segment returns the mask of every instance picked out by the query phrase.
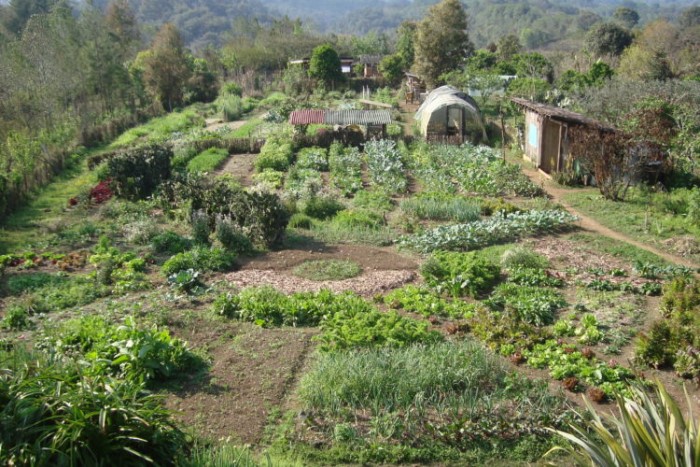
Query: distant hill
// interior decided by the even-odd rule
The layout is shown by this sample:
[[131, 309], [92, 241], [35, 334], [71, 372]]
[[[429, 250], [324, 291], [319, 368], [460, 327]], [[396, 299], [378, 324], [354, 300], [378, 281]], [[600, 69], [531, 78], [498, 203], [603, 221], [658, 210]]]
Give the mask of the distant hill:
[[[235, 21], [257, 20], [264, 23], [285, 15], [296, 18], [324, 33], [364, 34], [370, 31], [392, 31], [403, 21], [421, 19], [427, 8], [439, 0], [185, 0], [129, 0], [142, 24], [156, 27], [167, 21], [175, 23], [190, 46], [197, 48], [209, 43], [217, 45]], [[462, 0], [470, 18], [471, 37], [477, 46], [482, 47], [506, 34], [517, 34], [526, 47], [537, 48], [568, 38], [580, 37], [594, 22], [610, 17], [617, 7], [623, 6], [635, 9], [640, 14], [641, 23], [660, 17], [674, 18], [686, 7], [696, 4], [695, 0], [638, 1], [630, 0]], [[97, 6], [104, 6], [109, 0], [96, 0]]]

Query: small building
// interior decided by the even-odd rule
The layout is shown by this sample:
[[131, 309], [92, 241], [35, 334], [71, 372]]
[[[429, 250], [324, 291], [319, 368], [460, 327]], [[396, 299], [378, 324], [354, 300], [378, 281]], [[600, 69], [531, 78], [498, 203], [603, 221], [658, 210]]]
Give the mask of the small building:
[[429, 141], [453, 144], [461, 144], [467, 141], [478, 142], [487, 139], [486, 131], [479, 107], [475, 101], [465, 93], [451, 86], [442, 86], [430, 92], [414, 115], [420, 126], [421, 134]]
[[406, 103], [412, 103], [416, 101], [420, 101], [421, 94], [425, 92], [426, 87], [424, 82], [420, 78], [418, 75], [408, 72], [405, 73], [406, 79], [406, 90], [405, 94], [406, 98]]
[[357, 62], [363, 66], [363, 78], [373, 78], [379, 76], [379, 64], [383, 57], [380, 55], [360, 55]]
[[543, 104], [520, 98], [510, 99], [525, 112], [525, 125], [523, 139], [524, 158], [532, 162], [538, 169], [547, 174], [563, 171], [568, 168], [567, 163], [569, 158], [570, 136], [569, 130], [575, 126], [582, 126], [594, 128], [604, 131], [615, 131], [614, 128], [574, 112], [554, 106]]
[[[341, 71], [344, 75], [348, 76], [352, 75], [352, 70], [354, 63], [354, 59], [349, 57], [340, 57]], [[299, 59], [292, 59], [288, 61], [288, 66], [301, 66], [303, 69], [308, 70], [310, 65], [310, 58], [306, 57]]]
[[295, 127], [306, 126], [312, 124], [323, 124], [338, 128], [361, 131], [366, 138], [374, 136], [386, 137], [386, 126], [392, 122], [390, 110], [333, 110], [311, 109], [303, 109], [294, 111], [290, 114], [289, 123]]

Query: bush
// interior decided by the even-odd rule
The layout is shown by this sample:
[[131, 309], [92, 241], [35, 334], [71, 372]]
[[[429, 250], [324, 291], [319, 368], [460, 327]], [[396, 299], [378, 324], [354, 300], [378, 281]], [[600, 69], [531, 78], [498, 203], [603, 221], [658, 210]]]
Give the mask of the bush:
[[209, 220], [209, 229], [214, 231], [216, 219], [221, 216], [229, 218], [254, 243], [258, 243], [268, 247], [278, 243], [282, 240], [289, 218], [289, 213], [276, 194], [263, 192], [247, 192], [222, 180], [216, 180], [210, 186], [200, 182], [182, 188], [191, 200], [191, 208], [195, 213], [198, 209], [206, 212]]
[[211, 249], [199, 246], [191, 250], [181, 253], [176, 254], [166, 261], [161, 268], [162, 274], [166, 277], [181, 271], [191, 269], [202, 271], [224, 271], [229, 270], [233, 267], [236, 256], [235, 253], [216, 248]]
[[500, 268], [474, 252], [462, 253], [440, 251], [433, 254], [421, 267], [421, 274], [428, 284], [435, 288], [440, 292], [449, 292], [453, 297], [468, 296], [475, 297], [493, 287], [500, 278]]
[[192, 241], [172, 231], [166, 231], [151, 238], [151, 244], [154, 251], [160, 253], [168, 253], [172, 254], [181, 253], [192, 247]]
[[216, 225], [216, 237], [224, 248], [235, 253], [245, 253], [253, 250], [253, 246], [250, 240], [230, 218], [224, 217], [218, 217]]
[[290, 228], [305, 229], [307, 230], [311, 228], [313, 224], [313, 219], [309, 216], [305, 214], [301, 213], [297, 213], [292, 215], [289, 221], [288, 225]]
[[313, 197], [305, 202], [302, 209], [303, 214], [318, 219], [326, 219], [334, 216], [345, 209], [344, 205], [333, 198], [328, 196], [321, 196], [317, 197]]
[[654, 394], [649, 395], [646, 388], [632, 387], [629, 397], [617, 397], [617, 411], [619, 417], [609, 416], [604, 420], [592, 406], [587, 402], [586, 424], [571, 424], [568, 431], [555, 431], [571, 444], [565, 449], [579, 465], [693, 465], [695, 459], [700, 458], [700, 445], [697, 441], [700, 436], [697, 423], [692, 420], [693, 406], [688, 406], [688, 418], [684, 417], [680, 408], [661, 383], [654, 383]]
[[240, 119], [244, 113], [243, 104], [241, 97], [236, 95], [225, 95], [218, 99], [219, 108], [222, 114], [223, 120], [227, 122], [235, 121]]
[[169, 147], [155, 144], [144, 146], [118, 152], [107, 161], [107, 172], [112, 190], [117, 196], [131, 200], [144, 199], [151, 195], [162, 182], [170, 178], [171, 172], [170, 162], [173, 155], [172, 151]]

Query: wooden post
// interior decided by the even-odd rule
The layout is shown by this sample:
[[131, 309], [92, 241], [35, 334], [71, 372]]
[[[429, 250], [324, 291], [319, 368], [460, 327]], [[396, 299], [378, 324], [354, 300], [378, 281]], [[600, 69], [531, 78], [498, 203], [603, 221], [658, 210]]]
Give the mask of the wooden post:
[[506, 163], [506, 159], [505, 138], [506, 140], [505, 123], [504, 116], [502, 110], [502, 109], [499, 105], [500, 122], [501, 126], [502, 148], [502, 155], [504, 164]]

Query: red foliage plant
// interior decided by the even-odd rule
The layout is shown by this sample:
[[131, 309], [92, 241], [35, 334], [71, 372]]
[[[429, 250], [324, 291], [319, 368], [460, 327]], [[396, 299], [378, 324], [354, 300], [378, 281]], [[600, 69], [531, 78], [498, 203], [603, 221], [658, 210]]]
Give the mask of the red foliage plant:
[[109, 185], [110, 181], [106, 180], [101, 182], [91, 189], [89, 195], [91, 200], [95, 202], [96, 204], [100, 204], [110, 199], [114, 195]]

